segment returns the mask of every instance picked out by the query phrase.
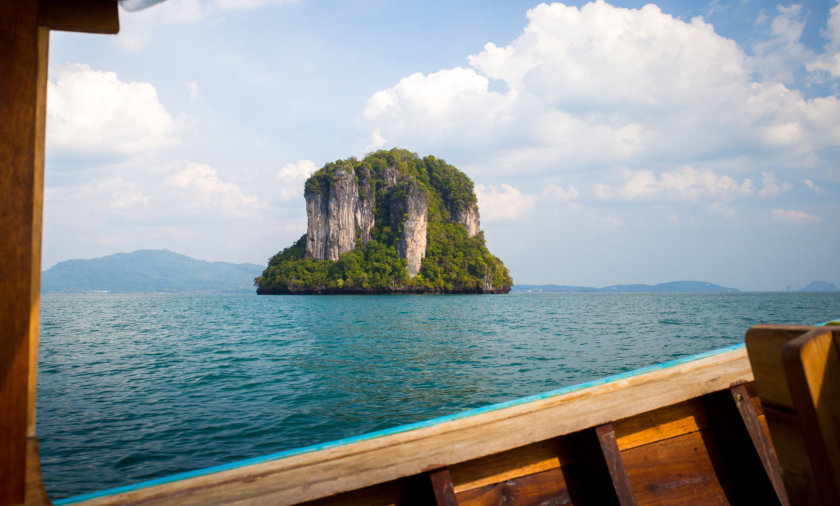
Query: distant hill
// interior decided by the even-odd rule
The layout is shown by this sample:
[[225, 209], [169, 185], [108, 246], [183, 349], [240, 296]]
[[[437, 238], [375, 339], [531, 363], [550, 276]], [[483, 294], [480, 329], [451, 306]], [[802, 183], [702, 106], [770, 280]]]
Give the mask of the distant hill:
[[813, 281], [799, 291], [806, 292], [827, 292], [840, 291], [840, 288], [830, 282], [814, 280], [816, 281]]
[[260, 265], [201, 261], [166, 250], [140, 250], [130, 253], [121, 253], [93, 259], [78, 259], [61, 262], [42, 273], [42, 293], [77, 293], [94, 292], [127, 293], [222, 292], [253, 291], [253, 280], [264, 268]]
[[651, 285], [644, 284], [614, 285], [601, 288], [577, 286], [559, 285], [514, 285], [510, 292], [573, 293], [701, 293], [724, 292], [739, 292], [740, 290], [702, 281], [676, 281]]

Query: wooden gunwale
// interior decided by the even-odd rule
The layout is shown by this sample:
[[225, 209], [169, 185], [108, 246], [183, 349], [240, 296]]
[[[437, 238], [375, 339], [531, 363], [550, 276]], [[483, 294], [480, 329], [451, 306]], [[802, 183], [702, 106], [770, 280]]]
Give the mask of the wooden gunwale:
[[449, 416], [325, 444], [266, 456], [241, 462], [62, 500], [55, 504], [85, 503], [90, 505], [135, 503], [154, 504], [214, 504], [256, 500], [279, 504], [292, 504], [316, 499], [438, 469], [543, 441], [651, 411], [728, 388], [733, 384], [753, 381], [753, 377], [743, 344], [676, 360], [570, 387]]

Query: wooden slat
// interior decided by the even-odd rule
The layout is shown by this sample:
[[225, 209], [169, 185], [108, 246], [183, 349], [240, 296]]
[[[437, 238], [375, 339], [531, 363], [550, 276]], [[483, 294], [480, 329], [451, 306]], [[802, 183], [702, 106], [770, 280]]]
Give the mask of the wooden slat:
[[455, 493], [458, 494], [464, 491], [510, 480], [552, 469], [558, 468], [562, 465], [570, 462], [564, 441], [559, 438], [491, 455], [452, 466], [450, 470], [455, 488]]
[[631, 506], [636, 504], [633, 492], [630, 486], [626, 470], [616, 439], [612, 424], [605, 424], [595, 428], [595, 433], [607, 468], [611, 479], [614, 491], [620, 505], [625, 506]]
[[721, 505], [730, 503], [719, 482], [710, 454], [714, 444], [708, 430], [702, 430], [629, 450], [622, 453], [629, 479], [638, 504], [650, 504], [669, 505], [684, 504]]
[[444, 468], [438, 470], [432, 471], [428, 473], [429, 480], [431, 485], [436, 506], [458, 506], [458, 501], [456, 498], [452, 479], [448, 468]]
[[35, 185], [39, 51], [36, 1], [0, 1], [0, 126], [0, 243], [0, 505], [11, 504], [24, 501], [30, 352], [29, 347], [30, 318], [37, 308], [32, 308], [32, 274], [36, 257], [32, 250], [34, 235], [41, 232], [33, 230], [36, 192], [43, 190]]
[[460, 506], [488, 506], [511, 505], [554, 505], [558, 506], [573, 504], [568, 492], [563, 471], [565, 467], [550, 470], [465, 491], [457, 495]]
[[759, 419], [755, 404], [755, 399], [743, 383], [730, 388], [731, 396], [744, 424], [764, 470], [765, 474], [771, 483], [777, 499], [782, 506], [787, 506], [789, 503], [782, 479], [781, 469], [774, 449], [767, 433]]
[[119, 30], [118, 0], [38, 0], [38, 25], [54, 30], [93, 33], [116, 34]]
[[722, 389], [737, 381], [752, 381], [752, 375], [744, 350], [735, 350], [703, 359], [557, 396], [406, 432], [191, 479], [92, 500], [87, 504], [119, 504], [130, 502], [153, 504], [208, 504], [259, 499], [276, 504], [291, 504], [388, 481], [459, 463], [530, 444], [635, 415]]
[[693, 399], [688, 401], [674, 405], [665, 407], [633, 417], [613, 422], [618, 446], [623, 451], [661, 440], [682, 435], [691, 432], [695, 432], [704, 428], [708, 427], [708, 421], [699, 400]]
[[[716, 392], [703, 397], [702, 402], [707, 412], [707, 416], [710, 422], [710, 429], [707, 433], [715, 440], [709, 446], [709, 451], [721, 485], [726, 495], [733, 504], [778, 504], [779, 501], [771, 479], [767, 473], [737, 404], [752, 406], [751, 400], [744, 396], [746, 389], [741, 388], [738, 393], [742, 397], [738, 400], [734, 399], [731, 390]], [[751, 421], [760, 430], [757, 419]]]
[[787, 343], [782, 350], [785, 371], [794, 406], [816, 486], [823, 504], [840, 504], [840, 354], [837, 349], [840, 331], [835, 334], [829, 329], [815, 329], [810, 332]]
[[781, 352], [782, 347], [789, 341], [810, 331], [814, 327], [801, 326], [759, 325], [748, 329], [745, 338], [746, 346], [755, 379], [758, 394], [764, 405], [792, 408], [793, 404], [785, 375]]

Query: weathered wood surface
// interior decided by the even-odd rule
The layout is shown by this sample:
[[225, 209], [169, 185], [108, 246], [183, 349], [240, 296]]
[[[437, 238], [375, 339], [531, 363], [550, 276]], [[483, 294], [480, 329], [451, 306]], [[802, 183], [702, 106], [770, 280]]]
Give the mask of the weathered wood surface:
[[80, 32], [108, 34], [116, 34], [119, 30], [119, 23], [118, 4], [117, 0], [38, 0], [38, 24], [46, 28], [54, 30]]
[[840, 504], [840, 443], [837, 438], [840, 427], [840, 362], [838, 358], [837, 335], [840, 329], [788, 326], [761, 325], [750, 329], [745, 337], [750, 360], [755, 374], [757, 391], [763, 402], [767, 421], [781, 468], [784, 485], [792, 504]]
[[43, 195], [43, 184], [37, 173], [42, 170], [43, 154], [38, 152], [39, 139], [43, 139], [43, 124], [39, 122], [39, 111], [43, 111], [43, 97], [39, 97], [39, 78], [46, 62], [39, 61], [45, 49], [40, 45], [44, 41], [37, 27], [37, 1], [6, 1], [0, 3], [0, 122], [0, 254], [0, 504], [12, 504], [25, 501], [26, 444], [30, 412], [30, 366], [36, 359], [30, 355], [31, 331], [37, 328], [37, 284], [40, 268], [40, 245], [40, 209], [35, 210]]
[[840, 504], [840, 354], [837, 349], [840, 338], [840, 328], [834, 332], [829, 329], [815, 329], [789, 342], [783, 347], [782, 352], [787, 379], [806, 452], [811, 465], [813, 479], [823, 504]]
[[361, 488], [445, 467], [542, 441], [685, 401], [715, 391], [728, 388], [731, 383], [753, 380], [744, 350], [736, 350], [677, 366], [491, 412], [348, 445], [120, 494], [91, 500], [86, 504], [120, 504], [128, 502], [151, 504], [202, 504], [237, 503], [292, 504], [329, 496], [342, 491]]

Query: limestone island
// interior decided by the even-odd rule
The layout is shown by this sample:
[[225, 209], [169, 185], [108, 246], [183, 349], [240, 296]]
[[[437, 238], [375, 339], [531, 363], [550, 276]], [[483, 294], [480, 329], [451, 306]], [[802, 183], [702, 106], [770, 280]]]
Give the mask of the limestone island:
[[513, 283], [508, 270], [486, 247], [483, 233], [479, 227], [479, 215], [473, 183], [465, 174], [443, 160], [430, 156], [421, 158], [405, 149], [373, 152], [361, 160], [354, 158], [328, 163], [306, 180], [304, 193], [308, 221], [307, 232], [296, 242], [272, 257], [262, 275], [254, 279], [258, 294], [426, 294], [459, 293], [491, 294], [508, 293]]

